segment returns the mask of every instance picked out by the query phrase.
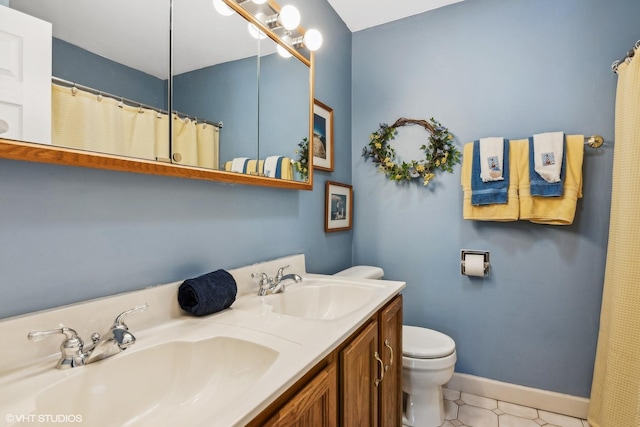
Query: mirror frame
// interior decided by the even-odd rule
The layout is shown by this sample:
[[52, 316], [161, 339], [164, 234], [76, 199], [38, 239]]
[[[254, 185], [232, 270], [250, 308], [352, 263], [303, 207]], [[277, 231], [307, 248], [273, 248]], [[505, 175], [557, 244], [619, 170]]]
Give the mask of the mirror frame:
[[[298, 190], [313, 190], [313, 156], [309, 156], [308, 162], [309, 172], [307, 182], [303, 182], [216, 170], [212, 170], [156, 161], [138, 159], [49, 145], [0, 138], [0, 158], [4, 159], [108, 170], [212, 181], [226, 183]], [[223, 0], [227, 4], [248, 21], [257, 26], [274, 41], [286, 49], [299, 60], [309, 67], [309, 89], [310, 93], [309, 118], [309, 132], [308, 137], [310, 142], [309, 153], [312, 153], [314, 86], [315, 75], [314, 66], [314, 52], [310, 52], [310, 59], [306, 58], [294, 49], [280, 40], [279, 36], [234, 2], [230, 0]], [[269, 5], [279, 11], [279, 7], [274, 1], [268, 0]]]

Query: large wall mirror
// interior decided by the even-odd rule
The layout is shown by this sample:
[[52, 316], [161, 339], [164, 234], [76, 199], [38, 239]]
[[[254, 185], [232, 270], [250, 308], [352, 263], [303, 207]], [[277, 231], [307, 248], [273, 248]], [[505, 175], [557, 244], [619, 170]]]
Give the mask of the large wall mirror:
[[[211, 0], [114, 0], [107, 2], [79, 0], [8, 0], [8, 7], [51, 24], [51, 72], [48, 76], [51, 96], [50, 139], [11, 132], [0, 133], [0, 157], [48, 162], [297, 189], [311, 189], [313, 176], [296, 173], [294, 162], [301, 161], [298, 144], [310, 135], [313, 100], [313, 55], [303, 48], [298, 54], [285, 58], [276, 51], [297, 51], [290, 46], [277, 48], [282, 42], [272, 27], [256, 18], [260, 10], [247, 7], [248, 1], [223, 0], [235, 12], [228, 17], [217, 13]], [[14, 117], [4, 111], [0, 97], [0, 132], [5, 128], [16, 129]], [[262, 8], [279, 12], [278, 5], [269, 0]], [[4, 63], [0, 60], [0, 94], [4, 93], [2, 80]], [[251, 22], [258, 31], [257, 39], [247, 29]], [[24, 128], [32, 129], [24, 115]], [[40, 120], [41, 126], [47, 128], [46, 120]]]

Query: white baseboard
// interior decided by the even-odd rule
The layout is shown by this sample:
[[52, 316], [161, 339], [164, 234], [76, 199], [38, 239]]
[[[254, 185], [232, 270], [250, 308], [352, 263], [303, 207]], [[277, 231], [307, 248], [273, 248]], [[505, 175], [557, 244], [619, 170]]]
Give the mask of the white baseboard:
[[587, 419], [589, 399], [565, 394], [508, 383], [461, 373], [454, 373], [453, 377], [444, 387], [450, 389], [521, 405], [583, 419]]

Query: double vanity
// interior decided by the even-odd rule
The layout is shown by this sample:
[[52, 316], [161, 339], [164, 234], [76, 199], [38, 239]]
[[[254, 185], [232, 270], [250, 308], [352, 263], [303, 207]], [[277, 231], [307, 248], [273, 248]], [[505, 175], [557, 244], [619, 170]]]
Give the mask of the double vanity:
[[[238, 297], [229, 309], [205, 317], [193, 317], [182, 311], [177, 302], [178, 282], [7, 319], [0, 322], [0, 336], [4, 337], [3, 354], [0, 360], [0, 425], [16, 425], [167, 426], [181, 425], [200, 426], [290, 425], [304, 422], [310, 425], [395, 425], [399, 422], [401, 401], [400, 383], [402, 359], [401, 344], [403, 282], [359, 280], [306, 273], [304, 254], [231, 270], [238, 287]], [[145, 312], [141, 309], [126, 315], [126, 327], [134, 342], [104, 359], [67, 369], [55, 369], [61, 358], [60, 345], [70, 334], [37, 335], [37, 342], [27, 339], [28, 332], [71, 328], [87, 343], [93, 333], [107, 331], [118, 314], [149, 304]], [[259, 296], [260, 276], [273, 276], [284, 265], [290, 265], [287, 271], [301, 276], [302, 281], [282, 280], [283, 291]]]

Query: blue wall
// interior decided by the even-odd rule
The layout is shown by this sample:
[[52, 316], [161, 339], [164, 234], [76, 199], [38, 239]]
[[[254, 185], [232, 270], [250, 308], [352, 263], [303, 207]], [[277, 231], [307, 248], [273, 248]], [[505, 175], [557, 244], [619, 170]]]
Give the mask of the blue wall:
[[[308, 134], [309, 100], [309, 68], [294, 58], [283, 58], [276, 53], [260, 57], [255, 56], [211, 66], [174, 76], [173, 99], [174, 110], [196, 117], [216, 122], [222, 121], [224, 125], [220, 135], [220, 154], [221, 164], [236, 157], [265, 158], [271, 155], [283, 155], [293, 158], [298, 144]], [[260, 62], [259, 97], [258, 92], [257, 63], [258, 57]], [[260, 139], [258, 156], [258, 134]]]
[[[311, 102], [309, 88], [310, 69], [301, 62], [292, 57], [283, 59], [278, 53], [260, 57], [260, 139], [259, 146], [260, 158], [276, 155], [283, 155], [292, 158], [296, 156], [294, 152], [301, 140], [309, 135], [309, 108]], [[287, 126], [273, 126], [274, 123], [287, 123]], [[278, 88], [288, 88], [286, 91]]]
[[333, 108], [336, 115], [336, 172], [315, 174], [315, 189], [310, 192], [258, 188], [200, 181], [0, 160], [0, 293], [0, 318], [96, 297], [186, 278], [221, 268], [231, 268], [295, 253], [306, 253], [309, 272], [331, 273], [351, 265], [352, 232], [324, 234], [324, 188], [326, 179], [351, 183], [350, 137], [351, 133], [351, 33], [325, 1], [297, 0], [304, 22], [313, 23], [325, 36], [325, 45], [317, 56], [316, 79], [316, 95]]
[[[354, 263], [382, 265], [388, 278], [406, 280], [405, 323], [433, 328], [449, 334], [457, 342], [458, 360], [455, 371], [580, 396], [589, 396], [597, 336], [607, 243], [614, 131], [613, 124], [616, 77], [609, 64], [623, 56], [640, 36], [636, 20], [640, 13], [640, 3], [635, 0], [606, 1], [602, 0], [472, 0], [353, 34], [353, 177], [355, 196]], [[584, 199], [579, 202], [576, 222], [565, 228], [524, 223], [485, 223], [462, 220], [460, 166], [451, 174], [439, 174], [428, 188], [391, 183], [358, 155], [380, 122], [391, 123], [401, 116], [413, 118], [435, 117], [452, 130], [460, 149], [465, 142], [487, 136], [521, 138], [545, 131], [603, 135], [608, 144], [600, 151], [587, 148], [584, 166]], [[460, 276], [460, 249], [478, 249], [491, 251], [492, 275], [484, 280]], [[417, 158], [403, 146], [403, 128], [393, 145], [408, 158]]]
[[174, 76], [173, 87], [173, 102], [174, 110], [196, 117], [215, 122], [223, 121], [223, 126], [220, 136], [221, 141], [220, 152], [221, 164], [236, 157], [257, 158], [258, 122], [258, 104], [257, 56], [254, 56], [192, 71]]
[[163, 80], [93, 53], [57, 38], [53, 38], [52, 72], [53, 76], [119, 96], [167, 111], [167, 80]]

